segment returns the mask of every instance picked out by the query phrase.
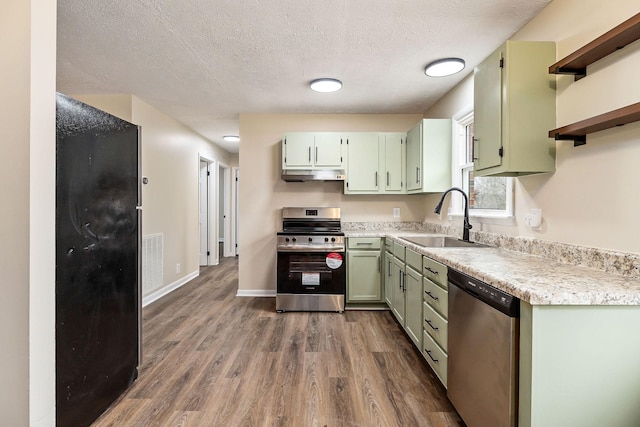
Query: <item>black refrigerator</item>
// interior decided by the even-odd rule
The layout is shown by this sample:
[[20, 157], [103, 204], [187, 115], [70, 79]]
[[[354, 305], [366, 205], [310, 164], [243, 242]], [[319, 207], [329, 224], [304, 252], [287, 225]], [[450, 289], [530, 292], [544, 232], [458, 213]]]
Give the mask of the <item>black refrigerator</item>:
[[56, 101], [56, 344], [56, 425], [67, 427], [88, 426], [133, 383], [137, 376], [140, 354], [140, 162], [139, 127], [61, 94], [56, 94]]

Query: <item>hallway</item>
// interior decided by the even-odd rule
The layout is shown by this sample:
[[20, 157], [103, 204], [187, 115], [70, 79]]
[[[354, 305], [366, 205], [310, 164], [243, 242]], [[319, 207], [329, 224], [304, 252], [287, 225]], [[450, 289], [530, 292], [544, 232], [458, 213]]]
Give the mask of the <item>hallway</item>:
[[464, 426], [446, 398], [444, 389], [388, 311], [348, 311], [343, 314], [329, 313], [275, 313], [275, 298], [236, 298], [238, 257], [222, 258], [220, 265], [202, 268], [199, 277], [143, 310], [143, 360], [138, 380], [93, 426], [306, 426], [404, 426]]

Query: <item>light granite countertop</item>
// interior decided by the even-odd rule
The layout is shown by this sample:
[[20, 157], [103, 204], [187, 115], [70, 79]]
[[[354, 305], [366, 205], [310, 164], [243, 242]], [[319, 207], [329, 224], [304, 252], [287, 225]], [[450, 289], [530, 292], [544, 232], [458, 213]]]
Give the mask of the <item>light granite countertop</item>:
[[355, 230], [351, 231], [345, 230], [346, 237], [386, 237], [448, 266], [476, 278], [517, 297], [533, 305], [640, 305], [640, 282], [638, 278], [615, 274], [585, 267], [574, 266], [545, 258], [493, 247], [473, 248], [447, 248], [425, 247], [407, 241], [402, 237], [437, 235], [414, 230]]

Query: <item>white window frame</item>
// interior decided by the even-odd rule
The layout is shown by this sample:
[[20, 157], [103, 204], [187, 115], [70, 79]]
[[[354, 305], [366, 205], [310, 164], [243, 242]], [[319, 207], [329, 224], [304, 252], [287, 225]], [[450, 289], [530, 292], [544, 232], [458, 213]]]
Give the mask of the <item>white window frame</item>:
[[[464, 181], [464, 171], [472, 170], [474, 163], [467, 163], [466, 156], [466, 152], [463, 147], [466, 143], [465, 135], [466, 131], [466, 126], [474, 122], [474, 113], [473, 106], [468, 106], [452, 117], [452, 185], [463, 189], [468, 194], [469, 189]], [[500, 211], [496, 210], [480, 209], [470, 209], [469, 214], [476, 222], [485, 223], [510, 224], [514, 224], [514, 178], [507, 178], [506, 197], [506, 209]], [[451, 218], [458, 217], [462, 217], [464, 208], [462, 195], [457, 192], [451, 192], [452, 202], [449, 207], [448, 216]]]

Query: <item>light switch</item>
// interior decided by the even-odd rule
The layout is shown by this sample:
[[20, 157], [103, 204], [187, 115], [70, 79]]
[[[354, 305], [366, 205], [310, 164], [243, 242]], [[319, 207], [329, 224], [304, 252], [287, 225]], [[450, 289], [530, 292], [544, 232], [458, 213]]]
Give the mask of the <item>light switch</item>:
[[400, 208], [393, 208], [393, 217], [396, 218], [400, 218]]

